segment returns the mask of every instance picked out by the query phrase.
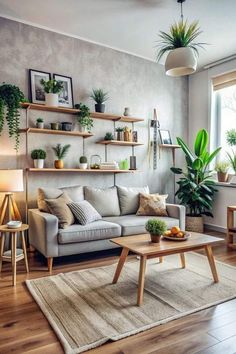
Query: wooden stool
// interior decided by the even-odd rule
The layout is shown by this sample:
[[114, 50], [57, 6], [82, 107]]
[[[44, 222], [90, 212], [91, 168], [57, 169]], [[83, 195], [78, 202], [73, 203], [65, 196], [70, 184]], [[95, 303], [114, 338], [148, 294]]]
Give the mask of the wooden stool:
[[[5, 225], [0, 226], [1, 239], [0, 256], [0, 273], [2, 269], [2, 261], [12, 262], [12, 272], [13, 270], [12, 285], [15, 286], [16, 284], [16, 263], [21, 260], [24, 259], [25, 261], [25, 265], [27, 273], [29, 272], [26, 247], [24, 231], [28, 230], [29, 226], [25, 224], [22, 224], [22, 226], [18, 228], [14, 229], [9, 228]], [[11, 250], [4, 252], [5, 234], [8, 232], [11, 238]], [[17, 249], [17, 236], [18, 232], [21, 236], [22, 244], [23, 251], [22, 249]]]
[[228, 206], [227, 209], [227, 247], [231, 248], [236, 249], [236, 243], [234, 243], [234, 233], [236, 236], [236, 225], [234, 225], [234, 212], [236, 212], [236, 206]]

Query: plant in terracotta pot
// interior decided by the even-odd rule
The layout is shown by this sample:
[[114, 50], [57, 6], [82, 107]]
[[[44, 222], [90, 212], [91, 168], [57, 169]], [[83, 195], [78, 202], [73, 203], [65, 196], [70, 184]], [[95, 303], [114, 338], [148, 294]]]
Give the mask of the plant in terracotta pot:
[[210, 163], [215, 159], [221, 148], [218, 148], [210, 154], [208, 151], [208, 144], [209, 138], [206, 130], [202, 129], [197, 134], [194, 146], [194, 152], [192, 152], [182, 139], [178, 137], [177, 141], [185, 155], [186, 165], [185, 169], [173, 167], [170, 170], [177, 175], [181, 175], [177, 183], [179, 187], [175, 195], [179, 198], [181, 204], [187, 207], [186, 228], [189, 231], [203, 232], [203, 215], [213, 217], [212, 210], [213, 199], [216, 191], [216, 184], [212, 176], [213, 171], [208, 170]]
[[46, 152], [44, 150], [40, 149], [36, 149], [31, 152], [31, 158], [33, 159], [34, 163], [34, 168], [43, 168], [44, 166], [44, 162], [46, 158]]
[[231, 178], [230, 183], [236, 184], [236, 129], [230, 129], [230, 130], [226, 132], [226, 138], [228, 145], [232, 147], [232, 151], [229, 153], [228, 151], [227, 153], [230, 165], [234, 172], [234, 176]]
[[44, 122], [43, 118], [39, 118], [41, 117], [37, 118], [36, 123], [36, 127], [40, 129], [44, 129]]
[[96, 102], [95, 107], [95, 111], [97, 112], [104, 113], [105, 111], [105, 106], [104, 102], [105, 102], [109, 99], [108, 92], [105, 92], [101, 89], [93, 89], [91, 95], [90, 93], [90, 98], [91, 98]]
[[124, 128], [122, 127], [118, 127], [114, 130], [116, 130], [117, 136], [117, 140], [119, 141], [123, 141], [124, 139]]
[[215, 169], [217, 173], [217, 177], [219, 182], [227, 182], [228, 176], [229, 164], [230, 166], [229, 162], [222, 161], [217, 163], [216, 162]]
[[88, 165], [87, 157], [85, 156], [81, 156], [79, 160], [79, 168], [81, 169], [85, 169], [83, 170], [87, 169]]
[[167, 226], [165, 222], [161, 220], [153, 219], [149, 219], [145, 225], [145, 227], [146, 231], [150, 234], [151, 240], [154, 243], [159, 243], [161, 237], [167, 229]]
[[63, 169], [64, 167], [64, 162], [63, 160], [67, 154], [71, 146], [72, 145], [68, 144], [63, 146], [60, 144], [58, 144], [54, 147], [52, 147], [53, 151], [54, 151], [55, 155], [57, 158], [58, 159], [54, 161], [54, 167], [57, 169]]
[[41, 83], [43, 87], [45, 92], [45, 96], [46, 104], [47, 106], [58, 107], [58, 97], [59, 93], [63, 90], [63, 83], [62, 81], [58, 81], [54, 79], [49, 80], [47, 81], [43, 79], [41, 79], [40, 83]]
[[90, 116], [90, 111], [89, 107], [81, 103], [78, 105], [80, 111], [77, 114], [77, 118], [79, 125], [79, 129], [82, 133], [83, 132], [86, 130], [90, 133], [93, 126], [93, 120]]

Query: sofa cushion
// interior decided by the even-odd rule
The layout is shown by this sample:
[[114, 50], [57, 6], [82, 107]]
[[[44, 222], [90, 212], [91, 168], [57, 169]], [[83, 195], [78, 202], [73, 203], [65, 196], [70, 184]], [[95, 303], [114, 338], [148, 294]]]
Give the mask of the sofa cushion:
[[84, 242], [107, 239], [121, 236], [121, 227], [117, 224], [109, 222], [103, 220], [99, 220], [86, 225], [74, 224], [65, 229], [59, 229], [58, 236], [58, 240], [59, 244], [77, 243]]
[[71, 202], [71, 200], [67, 194], [63, 193], [61, 196], [55, 199], [45, 199], [45, 201], [51, 213], [51, 214], [55, 215], [58, 219], [59, 225], [61, 228], [65, 228], [74, 223], [75, 221], [73, 214], [67, 204]]
[[142, 187], [127, 187], [117, 186], [118, 193], [120, 206], [121, 211], [121, 215], [134, 214], [136, 213], [139, 207], [139, 194], [142, 193], [149, 193], [149, 188], [148, 186]]
[[92, 187], [84, 187], [84, 192], [85, 200], [86, 200], [97, 210], [100, 215], [105, 216], [116, 216], [120, 215], [119, 201], [118, 199], [117, 188], [113, 187], [105, 189], [96, 188]]
[[166, 200], [168, 196], [169, 195], [150, 194], [140, 193], [139, 198], [140, 203], [136, 215], [143, 216], [168, 216], [168, 214], [166, 208]]
[[85, 200], [77, 203], [73, 202], [68, 204], [69, 207], [77, 221], [81, 224], [84, 225], [88, 224], [97, 220], [99, 220], [102, 218], [101, 216], [96, 210], [88, 201]]
[[145, 225], [147, 221], [151, 218], [152, 219], [156, 219], [165, 221], [167, 225], [167, 228], [171, 228], [173, 226], [179, 226], [179, 220], [175, 218], [167, 217], [161, 217], [139, 216], [132, 214], [134, 215], [127, 215], [116, 217], [107, 217], [102, 219], [109, 222], [110, 222], [119, 224], [122, 228], [122, 236], [125, 236], [139, 234], [148, 233], [145, 229]]

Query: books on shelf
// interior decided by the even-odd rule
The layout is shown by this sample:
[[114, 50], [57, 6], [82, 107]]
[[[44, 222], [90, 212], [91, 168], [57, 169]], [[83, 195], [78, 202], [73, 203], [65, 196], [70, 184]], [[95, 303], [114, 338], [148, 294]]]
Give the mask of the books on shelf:
[[100, 169], [105, 170], [117, 170], [115, 169], [119, 170], [119, 166], [117, 162], [113, 161], [114, 162], [102, 162], [100, 166]]

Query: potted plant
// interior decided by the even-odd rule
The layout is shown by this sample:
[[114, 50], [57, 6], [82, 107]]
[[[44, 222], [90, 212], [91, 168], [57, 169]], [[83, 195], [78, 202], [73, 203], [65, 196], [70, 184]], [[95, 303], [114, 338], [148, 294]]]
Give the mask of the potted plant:
[[81, 169], [85, 169], [83, 170], [87, 169], [88, 165], [87, 157], [83, 156], [81, 156], [79, 160], [79, 168]]
[[64, 167], [64, 162], [63, 160], [67, 154], [69, 150], [71, 145], [69, 144], [63, 146], [60, 144], [58, 144], [54, 147], [52, 147], [53, 151], [54, 151], [55, 155], [57, 158], [58, 159], [54, 161], [54, 165], [56, 169], [63, 169]]
[[181, 138], [177, 138], [177, 141], [185, 155], [186, 163], [186, 169], [172, 167], [171, 170], [174, 174], [182, 175], [177, 183], [179, 187], [175, 195], [179, 198], [181, 204], [186, 206], [187, 210], [186, 225], [186, 229], [190, 231], [203, 232], [203, 215], [209, 216], [213, 217], [212, 210], [212, 206], [214, 195], [217, 190], [215, 189], [216, 184], [212, 177], [212, 171], [209, 170], [209, 166], [219, 152], [221, 148], [218, 148], [210, 154], [207, 149], [208, 147], [208, 142], [209, 138], [206, 130], [202, 129], [197, 134], [194, 146], [194, 151], [193, 153]]
[[235, 150], [236, 144], [236, 129], [232, 129], [226, 132], [226, 138], [228, 145], [232, 147], [232, 151], [231, 153], [227, 152], [228, 158], [229, 158], [229, 162], [231, 167], [234, 171], [234, 176], [230, 179], [230, 183], [236, 184], [236, 148]]
[[46, 158], [46, 152], [44, 150], [40, 149], [36, 149], [31, 152], [31, 158], [33, 159], [34, 163], [34, 168], [38, 168], [42, 169], [44, 166], [44, 162]]
[[105, 92], [101, 89], [93, 89], [91, 94], [90, 97], [91, 98], [96, 102], [95, 107], [95, 111], [97, 112], [104, 113], [105, 111], [105, 106], [104, 102], [108, 100], [109, 99], [108, 94], [109, 93]]
[[19, 141], [20, 115], [19, 110], [21, 106], [20, 103], [26, 100], [25, 99], [24, 95], [20, 89], [17, 86], [3, 83], [0, 87], [0, 134], [3, 130], [5, 119], [8, 127], [9, 137], [11, 138], [15, 138], [15, 150], [18, 151], [19, 147]]
[[36, 123], [36, 127], [40, 129], [44, 129], [44, 122], [43, 118], [39, 118], [41, 117], [37, 118]]
[[114, 140], [114, 137], [112, 133], [111, 132], [107, 132], [105, 135], [104, 140], [109, 141]]
[[117, 136], [117, 140], [119, 141], [123, 141], [124, 139], [124, 128], [122, 127], [118, 127], [114, 130], [116, 130]]
[[151, 240], [151, 242], [155, 243], [159, 243], [161, 237], [167, 229], [167, 226], [165, 222], [161, 220], [153, 219], [151, 219], [146, 222], [145, 227], [146, 231], [150, 234]]
[[46, 104], [47, 106], [58, 107], [58, 97], [59, 93], [63, 90], [63, 83], [62, 81], [58, 81], [54, 79], [49, 80], [47, 81], [43, 79], [41, 79], [40, 83], [41, 83], [43, 87], [45, 92], [45, 96]]
[[219, 182], [226, 182], [228, 178], [228, 174], [229, 164], [228, 162], [221, 161], [223, 162], [219, 162], [215, 165], [215, 169], [217, 173], [217, 177]]
[[79, 126], [79, 130], [82, 132], [84, 132], [86, 130], [90, 133], [93, 126], [93, 121], [90, 116], [90, 112], [89, 107], [81, 103], [80, 102], [79, 107], [80, 111], [77, 114]]

